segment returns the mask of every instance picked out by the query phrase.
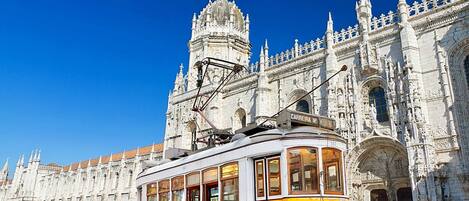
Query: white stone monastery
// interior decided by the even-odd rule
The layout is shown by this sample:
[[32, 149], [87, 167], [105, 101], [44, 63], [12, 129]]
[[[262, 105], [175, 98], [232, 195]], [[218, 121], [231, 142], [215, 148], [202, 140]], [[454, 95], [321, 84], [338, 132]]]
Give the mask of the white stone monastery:
[[11, 180], [8, 176], [8, 160], [5, 164], [0, 172], [0, 201], [100, 201], [104, 200], [109, 201], [130, 201], [137, 200], [137, 190], [135, 181], [137, 174], [145, 168], [146, 162], [153, 161], [158, 161], [162, 159], [163, 144], [155, 144], [149, 146], [138, 148], [137, 149], [74, 163], [63, 167], [56, 164], [50, 164], [44, 165], [40, 163], [41, 157], [39, 150], [32, 152], [29, 159], [25, 165], [25, 157], [21, 155]]
[[[469, 0], [421, 0], [410, 5], [404, 0], [396, 0], [397, 10], [382, 15], [373, 15], [370, 0], [359, 0], [356, 5], [357, 25], [336, 29], [330, 14], [324, 36], [306, 42], [294, 41], [293, 47], [282, 52], [271, 54], [267, 42], [260, 49], [260, 61], [251, 63], [250, 20], [248, 15], [244, 15], [234, 2], [226, 0], [216, 0], [210, 2], [192, 21], [192, 36], [189, 42], [190, 59], [188, 71], [184, 74], [182, 64], [176, 78], [174, 90], [169, 94], [164, 148], [159, 145], [150, 146], [150, 151], [136, 151], [132, 154], [124, 153], [78, 163], [66, 167], [39, 164], [39, 154], [33, 154], [26, 167], [20, 158], [13, 178], [9, 180], [7, 164], [0, 174], [0, 200], [80, 201], [85, 200], [137, 200], [133, 177], [142, 170], [144, 161], [161, 159], [164, 151], [179, 149], [190, 150], [193, 146], [193, 132], [200, 137], [213, 131], [213, 125], [222, 130], [235, 131], [245, 126], [262, 122], [318, 85], [345, 65], [348, 69], [319, 89], [299, 102], [290, 109], [332, 117], [338, 122], [338, 131], [348, 142], [348, 151], [345, 159], [347, 194], [352, 201], [371, 200], [384, 195], [396, 201], [401, 193], [411, 193], [414, 201], [469, 201]], [[213, 57], [241, 64], [248, 68], [229, 81], [204, 111], [207, 121], [191, 110], [197, 91], [196, 85], [198, 73], [193, 64], [207, 57]], [[202, 94], [210, 94], [229, 72], [219, 68], [209, 68]]]

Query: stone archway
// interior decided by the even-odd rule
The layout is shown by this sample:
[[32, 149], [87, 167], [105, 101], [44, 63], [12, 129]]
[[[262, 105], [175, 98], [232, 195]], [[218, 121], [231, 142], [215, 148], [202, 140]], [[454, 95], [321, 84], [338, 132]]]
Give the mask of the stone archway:
[[371, 201], [371, 192], [378, 192], [382, 193], [381, 189], [387, 192], [388, 200], [397, 200], [397, 190], [401, 188], [410, 187], [411, 185], [409, 175], [407, 153], [404, 146], [394, 139], [387, 137], [378, 136], [374, 137], [371, 137], [354, 147], [351, 152], [349, 152], [347, 161], [348, 187], [348, 191], [352, 201]]
[[[313, 107], [313, 100], [312, 100], [310, 95], [308, 95], [301, 100], [295, 105], [290, 108], [290, 109], [294, 110], [298, 110], [298, 104], [302, 103], [305, 105], [307, 105], [307, 111], [308, 109], [307, 113], [314, 113], [315, 109]], [[295, 89], [294, 91], [290, 93], [287, 100], [288, 100], [288, 104], [290, 104], [296, 101], [307, 93], [307, 91], [303, 89]], [[302, 112], [306, 112], [306, 111], [302, 111]]]

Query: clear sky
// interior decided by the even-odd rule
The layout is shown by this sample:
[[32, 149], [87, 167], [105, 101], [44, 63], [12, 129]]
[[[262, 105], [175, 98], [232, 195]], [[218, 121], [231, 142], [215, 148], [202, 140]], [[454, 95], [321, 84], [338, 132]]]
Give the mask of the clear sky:
[[[192, 14], [201, 11], [209, 0], [183, 0], [175, 1], [153, 0], [47, 0], [10, 1], [0, 1], [0, 164], [10, 157], [10, 169], [15, 164], [20, 153], [28, 154], [35, 148], [41, 148], [43, 163], [55, 162], [62, 165], [74, 162], [161, 142], [164, 136], [165, 116], [168, 93], [172, 88], [179, 64], [188, 64], [187, 42], [190, 37]], [[332, 12], [336, 30], [356, 24], [355, 0], [236, 0], [243, 13], [249, 13], [251, 21], [251, 38], [253, 49], [253, 61], [257, 60], [262, 43], [268, 38], [271, 54], [291, 48], [296, 38], [302, 43], [324, 35], [328, 11]], [[397, 0], [372, 0], [374, 16], [396, 9]]]

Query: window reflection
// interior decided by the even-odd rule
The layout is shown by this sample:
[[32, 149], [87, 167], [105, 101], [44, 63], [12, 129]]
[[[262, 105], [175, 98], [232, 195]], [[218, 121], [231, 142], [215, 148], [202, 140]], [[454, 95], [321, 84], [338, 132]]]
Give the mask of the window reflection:
[[257, 197], [263, 197], [265, 196], [264, 189], [264, 161], [262, 160], [256, 162], [256, 181]]
[[324, 180], [325, 192], [329, 194], [342, 194], [342, 189], [341, 164], [341, 151], [336, 149], [330, 148], [323, 148], [322, 151], [322, 156], [324, 172]]
[[369, 92], [369, 102], [371, 106], [373, 106], [376, 111], [376, 115], [375, 117], [378, 122], [385, 122], [389, 121], [389, 117], [387, 109], [387, 103], [384, 89], [380, 87], [376, 87]]
[[280, 165], [280, 159], [278, 158], [274, 158], [276, 159], [269, 159], [268, 162], [268, 178], [269, 192], [269, 196], [281, 195], [281, 184]]
[[318, 168], [317, 149], [306, 147], [301, 148], [293, 148], [288, 150], [289, 179], [289, 183], [290, 185], [289, 190], [291, 194], [306, 194], [317, 193], [319, 192], [318, 177]]
[[211, 168], [213, 169], [205, 170], [203, 173], [203, 179], [205, 200], [210, 201], [218, 201], [218, 169], [216, 168]]
[[147, 185], [147, 201], [155, 201], [157, 200], [156, 195], [157, 197], [157, 185], [158, 184], [155, 183]]
[[184, 196], [184, 177], [182, 176], [178, 176], [180, 177], [176, 177], [171, 180], [172, 200], [173, 201], [182, 201]]
[[190, 201], [200, 201], [200, 173], [198, 172], [194, 173], [193, 173], [186, 176], [187, 195], [187, 200]]
[[222, 195], [222, 201], [238, 201], [238, 163], [235, 163], [231, 164], [225, 165], [221, 167], [221, 175]]
[[163, 180], [158, 183], [158, 197], [159, 197], [158, 201], [168, 201], [170, 200], [169, 193], [170, 185], [169, 180]]

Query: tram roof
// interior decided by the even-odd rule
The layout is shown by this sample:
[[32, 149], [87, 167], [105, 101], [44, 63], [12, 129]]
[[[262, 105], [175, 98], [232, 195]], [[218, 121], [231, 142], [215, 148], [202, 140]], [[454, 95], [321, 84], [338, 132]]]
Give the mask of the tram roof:
[[199, 160], [205, 159], [218, 154], [227, 152], [231, 151], [254, 144], [262, 142], [277, 140], [297, 138], [312, 139], [316, 138], [321, 139], [327, 138], [332, 140], [341, 142], [345, 142], [345, 139], [335, 132], [330, 130], [316, 127], [308, 126], [302, 126], [298, 127], [295, 127], [291, 129], [287, 129], [277, 128], [264, 131], [253, 135], [247, 136], [235, 141], [225, 144], [208, 149], [192, 153], [185, 157], [172, 161], [167, 162], [154, 167], [149, 168], [143, 171], [138, 177], [143, 177], [149, 174], [162, 171], [180, 166], [189, 163]]

